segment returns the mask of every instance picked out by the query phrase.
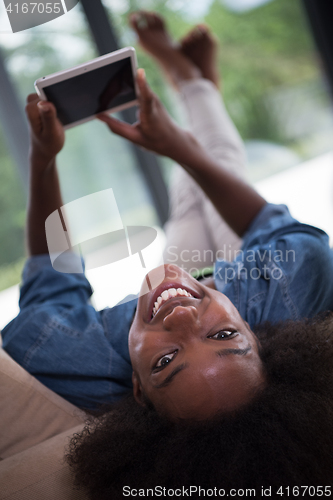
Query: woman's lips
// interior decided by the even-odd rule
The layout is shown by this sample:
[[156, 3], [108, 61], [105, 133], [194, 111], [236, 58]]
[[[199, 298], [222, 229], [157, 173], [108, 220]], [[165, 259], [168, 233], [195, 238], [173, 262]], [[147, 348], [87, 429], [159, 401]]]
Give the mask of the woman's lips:
[[163, 319], [175, 309], [175, 307], [179, 306], [186, 307], [190, 305], [192, 305], [193, 301], [198, 300], [199, 299], [192, 297], [184, 297], [178, 296], [169, 299], [160, 306], [160, 307], [154, 316], [151, 320], [152, 322], [157, 317], [158, 320]]
[[[195, 290], [187, 285], [179, 282], [165, 282], [158, 286], [154, 291], [148, 301], [147, 321], [149, 322], [152, 321], [152, 314], [154, 307], [154, 305], [157, 299], [163, 292], [163, 291], [167, 290], [171, 288], [176, 288], [174, 289], [180, 288], [185, 290], [191, 294], [195, 299], [200, 299], [201, 297], [199, 293]], [[154, 317], [158, 314], [159, 310], [166, 304], [172, 301], [179, 300], [189, 299], [189, 297], [183, 296], [177, 296], [169, 299], [163, 304], [162, 304]]]

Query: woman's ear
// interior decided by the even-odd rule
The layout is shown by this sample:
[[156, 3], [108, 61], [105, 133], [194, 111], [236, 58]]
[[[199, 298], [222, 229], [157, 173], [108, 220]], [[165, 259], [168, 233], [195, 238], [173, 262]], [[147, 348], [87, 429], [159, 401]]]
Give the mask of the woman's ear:
[[144, 395], [142, 389], [142, 387], [138, 376], [133, 370], [132, 374], [133, 392], [133, 394], [135, 399], [137, 403], [144, 407], [146, 406], [144, 400]]

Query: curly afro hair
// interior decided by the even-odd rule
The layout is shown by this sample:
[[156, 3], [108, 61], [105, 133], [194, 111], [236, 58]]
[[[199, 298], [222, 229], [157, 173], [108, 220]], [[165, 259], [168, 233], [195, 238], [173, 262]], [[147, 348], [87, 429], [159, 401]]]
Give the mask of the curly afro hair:
[[262, 346], [260, 354], [266, 371], [268, 384], [247, 406], [231, 414], [217, 415], [209, 421], [184, 424], [169, 422], [149, 405], [145, 408], [138, 405], [132, 397], [127, 398], [98, 418], [92, 418], [83, 431], [72, 438], [67, 459], [74, 473], [76, 484], [85, 489], [92, 500], [100, 500], [124, 498], [123, 487], [127, 485], [137, 489], [153, 488], [158, 485], [168, 488], [180, 488], [195, 485], [207, 488], [255, 488], [258, 497], [262, 487], [272, 487], [271, 498], [282, 498], [275, 493], [280, 486], [331, 486], [333, 481], [333, 314], [330, 313], [314, 319], [275, 325], [267, 324], [261, 325], [255, 330]]

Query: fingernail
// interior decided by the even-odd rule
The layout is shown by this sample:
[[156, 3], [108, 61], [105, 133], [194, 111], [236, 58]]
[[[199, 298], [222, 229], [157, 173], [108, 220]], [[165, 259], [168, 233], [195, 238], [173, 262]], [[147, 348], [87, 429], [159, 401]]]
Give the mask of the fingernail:
[[138, 69], [138, 74], [142, 80], [146, 80], [146, 76], [145, 69], [141, 68]]
[[142, 14], [138, 14], [137, 17], [136, 22], [139, 29], [144, 29], [148, 27], [148, 23], [146, 18], [144, 14], [140, 13]]
[[41, 111], [45, 113], [51, 111], [51, 108], [48, 102], [44, 101], [39, 101], [37, 105]]

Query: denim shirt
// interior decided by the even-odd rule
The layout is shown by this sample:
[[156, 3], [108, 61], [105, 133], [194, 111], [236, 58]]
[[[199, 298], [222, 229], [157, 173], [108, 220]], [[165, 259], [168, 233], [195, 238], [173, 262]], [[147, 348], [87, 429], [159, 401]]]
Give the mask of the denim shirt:
[[288, 208], [284, 205], [267, 204], [252, 223], [244, 237], [242, 248], [233, 263], [216, 260], [214, 271], [215, 285], [218, 290], [227, 295], [239, 311], [243, 319], [247, 321], [252, 328], [257, 324], [267, 321], [274, 323], [285, 320], [295, 320], [312, 317], [322, 311], [333, 310], [333, 252], [330, 248], [327, 234], [319, 229], [299, 222], [290, 215]]
[[[132, 372], [128, 348], [128, 333], [136, 306], [136, 299], [97, 312], [89, 303], [92, 292], [91, 286], [83, 274], [64, 274], [53, 270], [48, 255], [30, 257], [24, 269], [20, 298], [20, 313], [2, 332], [4, 348], [16, 361], [48, 387], [81, 408], [93, 409], [104, 403], [113, 403], [132, 389], [131, 376]], [[251, 327], [265, 320], [273, 322], [289, 319], [295, 320], [312, 316], [324, 310], [333, 310], [333, 260], [326, 233], [318, 229], [301, 223], [291, 217], [287, 207], [267, 204], [253, 222], [245, 236], [242, 249], [234, 262], [217, 261], [214, 270], [216, 288], [228, 296]]]
[[137, 303], [137, 299], [97, 312], [89, 302], [93, 291], [84, 274], [67, 274], [58, 272], [53, 269], [48, 254], [29, 258], [23, 272], [23, 282], [20, 293], [20, 314], [2, 330], [3, 348], [25, 369], [48, 387], [78, 407], [88, 409], [95, 409], [101, 404], [114, 402], [132, 390], [132, 371], [128, 348], [128, 334]]

